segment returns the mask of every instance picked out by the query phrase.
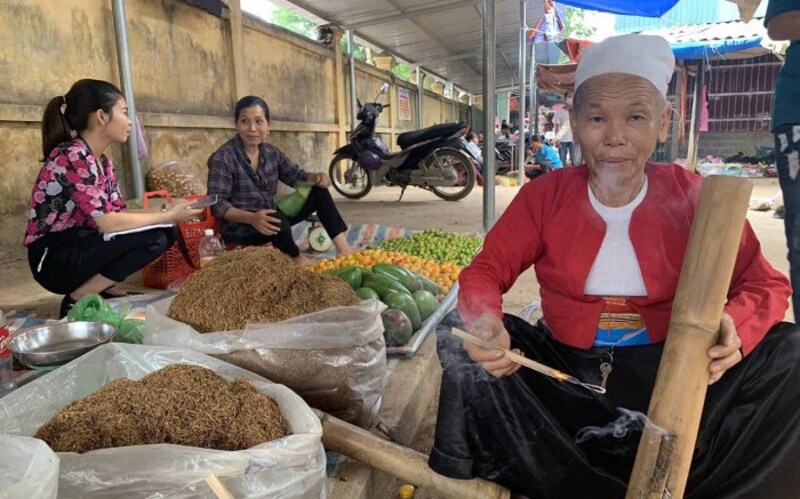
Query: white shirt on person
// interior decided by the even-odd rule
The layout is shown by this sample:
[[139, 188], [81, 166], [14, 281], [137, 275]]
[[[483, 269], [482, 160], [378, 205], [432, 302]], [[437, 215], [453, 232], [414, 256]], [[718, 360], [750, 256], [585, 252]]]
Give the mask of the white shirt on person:
[[573, 142], [573, 137], [570, 124], [569, 111], [563, 108], [562, 109], [557, 110], [553, 118], [553, 122], [558, 128], [558, 132], [556, 132], [556, 139], [562, 142]]

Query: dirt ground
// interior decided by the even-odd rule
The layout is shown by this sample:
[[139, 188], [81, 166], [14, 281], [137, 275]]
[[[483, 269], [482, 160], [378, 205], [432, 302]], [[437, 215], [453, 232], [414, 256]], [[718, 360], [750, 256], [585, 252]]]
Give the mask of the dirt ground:
[[[483, 189], [478, 187], [465, 199], [459, 202], [447, 202], [440, 200], [430, 193], [419, 189], [408, 189], [402, 201], [397, 202], [401, 190], [394, 188], [381, 187], [375, 189], [363, 200], [351, 201], [337, 196], [337, 203], [346, 221], [350, 223], [369, 223], [417, 229], [435, 228], [462, 233], [478, 232], [482, 229], [483, 211]], [[24, 249], [19, 247], [0, 248], [0, 309], [25, 309], [42, 316], [56, 317], [61, 298], [42, 289], [31, 277]], [[788, 274], [785, 240], [782, 220], [772, 218], [772, 212], [748, 211], [748, 217], [761, 241], [763, 251], [769, 261], [781, 272]], [[532, 270], [522, 275], [504, 299], [504, 311], [517, 314], [523, 306], [539, 298], [535, 276]], [[519, 190], [515, 187], [499, 187], [495, 188], [496, 216], [500, 216]], [[772, 197], [779, 189], [776, 179], [755, 179], [753, 197]], [[134, 275], [125, 285], [132, 289], [141, 288], [141, 279]]]

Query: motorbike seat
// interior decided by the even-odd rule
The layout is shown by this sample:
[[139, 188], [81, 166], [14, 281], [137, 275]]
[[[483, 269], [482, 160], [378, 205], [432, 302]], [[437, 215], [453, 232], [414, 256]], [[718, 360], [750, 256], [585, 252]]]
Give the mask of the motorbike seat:
[[458, 132], [464, 125], [463, 123], [445, 123], [426, 128], [409, 132], [401, 133], [397, 138], [397, 144], [402, 150], [414, 144], [437, 138], [451, 136]]

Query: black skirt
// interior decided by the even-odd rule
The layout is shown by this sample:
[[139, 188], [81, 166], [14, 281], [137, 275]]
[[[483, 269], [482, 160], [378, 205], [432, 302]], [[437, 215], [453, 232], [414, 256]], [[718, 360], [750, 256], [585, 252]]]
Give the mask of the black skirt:
[[[456, 312], [452, 312], [437, 329], [437, 347], [443, 370], [435, 442], [429, 461], [430, 467], [442, 475], [464, 479], [480, 477], [502, 484], [513, 491], [535, 498], [624, 498], [641, 434], [642, 421], [627, 411], [646, 413], [664, 344], [615, 348], [612, 374], [608, 377], [608, 393], [602, 396], [523, 368], [510, 377], [494, 378], [468, 357], [460, 340], [450, 334], [450, 327], [462, 325]], [[782, 323], [775, 326], [755, 350], [709, 388], [686, 492], [688, 498], [800, 498], [800, 331], [794, 324]], [[543, 323], [533, 326], [515, 316], [506, 315], [504, 322], [514, 348], [524, 350], [526, 356], [573, 375], [588, 383], [600, 383], [600, 364], [607, 359], [607, 348], [576, 349], [555, 341]]]

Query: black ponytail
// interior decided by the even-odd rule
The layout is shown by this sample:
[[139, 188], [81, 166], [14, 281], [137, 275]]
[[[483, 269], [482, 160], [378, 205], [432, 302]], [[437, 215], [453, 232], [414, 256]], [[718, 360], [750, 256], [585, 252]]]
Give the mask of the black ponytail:
[[90, 115], [100, 109], [111, 115], [113, 108], [122, 97], [122, 93], [118, 87], [106, 81], [90, 79], [77, 81], [64, 96], [58, 96], [51, 99], [46, 107], [42, 121], [42, 148], [44, 161], [46, 161], [51, 151], [61, 143], [73, 139], [72, 131], [79, 132], [87, 129]]
[[66, 141], [71, 140], [72, 137], [69, 126], [62, 111], [62, 107], [64, 100], [64, 96], [57, 96], [50, 100], [45, 109], [41, 125], [42, 129], [42, 143], [43, 157], [42, 161], [46, 161], [50, 152], [60, 143]]

